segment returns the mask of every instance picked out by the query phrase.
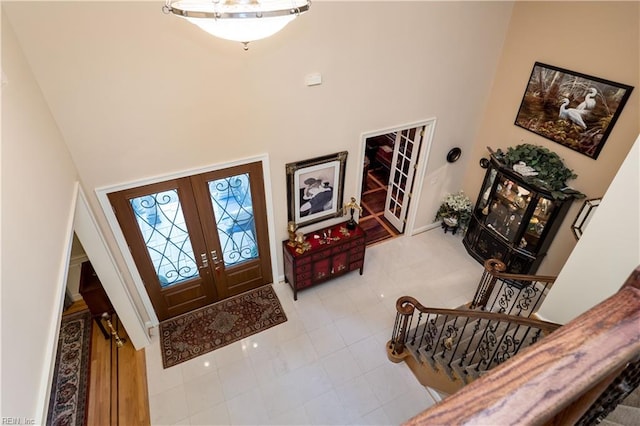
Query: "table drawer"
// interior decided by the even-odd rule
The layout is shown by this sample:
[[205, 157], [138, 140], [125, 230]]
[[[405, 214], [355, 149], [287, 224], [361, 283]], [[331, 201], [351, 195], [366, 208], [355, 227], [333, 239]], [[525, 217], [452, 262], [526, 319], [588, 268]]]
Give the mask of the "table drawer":
[[364, 248], [365, 244], [364, 238], [358, 238], [358, 239], [353, 241], [350, 243], [350, 247], [355, 247], [359, 246]]
[[311, 259], [313, 261], [325, 259], [329, 257], [331, 253], [331, 250], [323, 250], [323, 251], [316, 253], [312, 254]]
[[349, 252], [352, 256], [357, 256], [355, 255], [363, 254], [365, 250], [365, 247], [363, 246], [356, 246], [358, 247], [351, 248]]
[[349, 270], [352, 271], [358, 269], [360, 269], [363, 265], [363, 258], [362, 260], [358, 260], [351, 263], [350, 262], [350, 266]]
[[310, 263], [306, 263], [306, 264], [301, 265], [296, 268], [296, 272], [301, 273], [303, 273], [311, 270], [311, 265]]
[[296, 288], [299, 289], [305, 288], [311, 286], [312, 282], [311, 279], [307, 279], [305, 280], [297, 281], [296, 284]]
[[298, 273], [296, 276], [296, 282], [299, 282], [305, 280], [310, 279], [312, 275], [311, 271], [307, 271], [309, 272], [302, 273]]

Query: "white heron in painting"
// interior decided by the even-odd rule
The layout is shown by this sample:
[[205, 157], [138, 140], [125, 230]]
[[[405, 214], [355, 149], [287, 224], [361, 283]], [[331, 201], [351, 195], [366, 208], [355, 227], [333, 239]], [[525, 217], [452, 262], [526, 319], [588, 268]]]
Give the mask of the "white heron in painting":
[[595, 97], [597, 93], [597, 89], [595, 88], [590, 88], [588, 93], [585, 97], [584, 101], [578, 105], [576, 109], [579, 110], [590, 110], [594, 108], [596, 103]]
[[570, 102], [568, 98], [564, 98], [561, 106], [559, 112], [559, 117], [565, 120], [569, 120], [584, 129], [588, 128], [587, 127], [583, 120], [582, 115], [586, 113], [586, 110], [581, 110], [573, 108], [566, 108]]

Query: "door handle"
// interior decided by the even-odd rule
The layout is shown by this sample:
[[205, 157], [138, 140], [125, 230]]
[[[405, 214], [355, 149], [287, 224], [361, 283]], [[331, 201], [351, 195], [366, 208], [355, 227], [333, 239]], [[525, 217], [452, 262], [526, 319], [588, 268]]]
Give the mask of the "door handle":
[[203, 253], [199, 256], [201, 257], [202, 264], [203, 265], [198, 268], [201, 269], [208, 268], [209, 264], [208, 265], [208, 260], [206, 254], [207, 253]]
[[217, 251], [216, 250], [212, 250], [211, 253], [211, 257], [212, 259], [216, 270], [219, 270], [220, 268], [220, 264], [223, 262], [218, 258], [217, 253]]

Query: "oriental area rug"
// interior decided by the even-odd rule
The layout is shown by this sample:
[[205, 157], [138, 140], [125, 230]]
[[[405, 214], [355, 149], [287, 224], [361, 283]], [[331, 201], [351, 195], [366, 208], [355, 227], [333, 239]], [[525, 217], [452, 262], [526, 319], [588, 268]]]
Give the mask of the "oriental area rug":
[[167, 320], [160, 323], [160, 339], [163, 367], [167, 368], [230, 344], [279, 324], [288, 321], [278, 298], [270, 284], [261, 287]]
[[47, 419], [47, 425], [55, 426], [59, 425], [80, 426], [86, 424], [87, 398], [89, 383], [89, 374], [92, 322], [91, 314], [87, 311], [82, 311], [77, 313], [63, 316], [60, 331]]

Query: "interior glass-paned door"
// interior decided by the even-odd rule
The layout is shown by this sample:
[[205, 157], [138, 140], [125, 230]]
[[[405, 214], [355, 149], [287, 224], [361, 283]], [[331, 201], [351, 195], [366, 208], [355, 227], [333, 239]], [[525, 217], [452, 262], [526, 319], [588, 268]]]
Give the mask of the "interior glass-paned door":
[[396, 140], [394, 146], [394, 151], [392, 159], [386, 198], [384, 216], [401, 234], [403, 232], [406, 220], [415, 171], [415, 168], [420, 148], [424, 126], [415, 128], [405, 129], [396, 133]]

